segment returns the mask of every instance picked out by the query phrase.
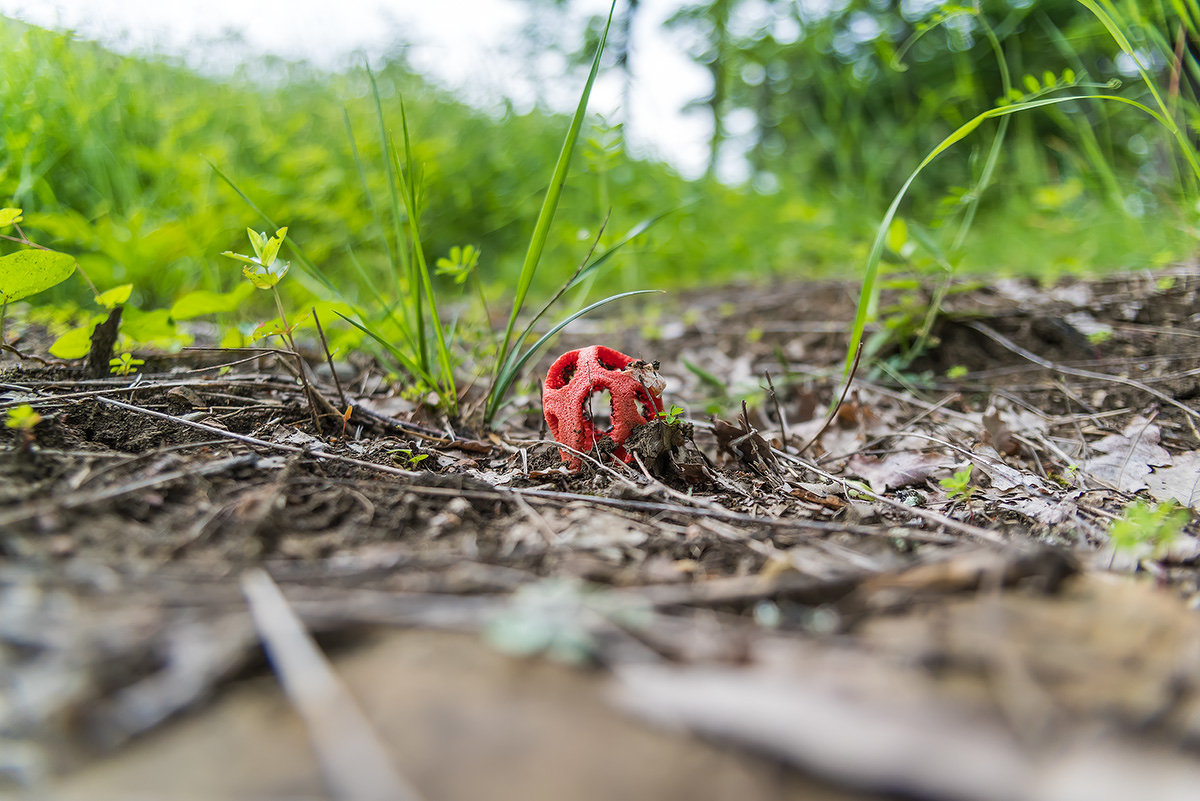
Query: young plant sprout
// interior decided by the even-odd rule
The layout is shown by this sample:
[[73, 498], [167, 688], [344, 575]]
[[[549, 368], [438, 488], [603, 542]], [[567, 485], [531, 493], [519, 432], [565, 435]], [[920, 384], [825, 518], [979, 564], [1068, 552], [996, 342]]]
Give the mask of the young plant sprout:
[[18, 449], [26, 453], [31, 450], [34, 440], [33, 429], [44, 419], [30, 404], [21, 404], [7, 410], [5, 423], [5, 427], [17, 431], [19, 436]]
[[146, 362], [142, 359], [134, 358], [131, 353], [126, 352], [109, 360], [110, 372], [115, 375], [122, 376], [127, 376], [136, 372], [138, 368]]
[[293, 352], [297, 352], [296, 348], [277, 288], [277, 284], [288, 272], [290, 265], [286, 262], [278, 259], [278, 254], [288, 230], [286, 226], [278, 229], [273, 237], [267, 238], [266, 232], [259, 233], [247, 227], [247, 234], [255, 254], [253, 257], [228, 251], [223, 252], [222, 255], [243, 262], [242, 273], [254, 287], [272, 292], [280, 318], [282, 334]]

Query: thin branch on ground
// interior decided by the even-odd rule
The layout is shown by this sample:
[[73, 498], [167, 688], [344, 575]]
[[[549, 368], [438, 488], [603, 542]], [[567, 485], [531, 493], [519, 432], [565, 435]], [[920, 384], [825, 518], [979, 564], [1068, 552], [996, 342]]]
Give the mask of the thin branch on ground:
[[853, 382], [861, 359], [863, 344], [860, 342], [838, 401], [831, 409], [821, 427], [807, 443], [797, 451], [796, 456], [803, 455], [812, 445], [818, 441], [835, 418], [848, 393]]
[[338, 801], [417, 801], [421, 797], [396, 770], [386, 749], [353, 697], [338, 677], [291, 607], [280, 589], [264, 570], [254, 569], [242, 574], [241, 585], [252, 618], [283, 689], [305, 723], [330, 793]]

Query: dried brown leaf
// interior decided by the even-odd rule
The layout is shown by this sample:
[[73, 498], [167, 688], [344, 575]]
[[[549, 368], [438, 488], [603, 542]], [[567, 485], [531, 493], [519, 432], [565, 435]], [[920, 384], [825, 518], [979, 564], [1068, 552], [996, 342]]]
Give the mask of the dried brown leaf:
[[1175, 456], [1171, 466], [1158, 469], [1146, 478], [1147, 491], [1157, 500], [1162, 501], [1172, 499], [1183, 505], [1200, 510], [1200, 451], [1191, 451]]
[[848, 471], [866, 480], [874, 492], [882, 494], [888, 490], [921, 482], [939, 470], [950, 467], [953, 463], [952, 459], [942, 454], [923, 452], [897, 452], [889, 455], [882, 459], [856, 454], [848, 463]]
[[983, 441], [993, 445], [998, 452], [1011, 456], [1015, 455], [1019, 452], [1020, 446], [1013, 436], [1012, 432], [1001, 417], [999, 410], [992, 406], [981, 416], [984, 428]]
[[1122, 434], [1110, 434], [1091, 446], [1102, 454], [1089, 460], [1083, 465], [1084, 472], [1093, 478], [1125, 492], [1137, 492], [1147, 486], [1146, 478], [1151, 472], [1152, 468], [1170, 465], [1172, 461], [1170, 454], [1160, 444], [1161, 432], [1159, 427], [1139, 416], [1130, 423]]

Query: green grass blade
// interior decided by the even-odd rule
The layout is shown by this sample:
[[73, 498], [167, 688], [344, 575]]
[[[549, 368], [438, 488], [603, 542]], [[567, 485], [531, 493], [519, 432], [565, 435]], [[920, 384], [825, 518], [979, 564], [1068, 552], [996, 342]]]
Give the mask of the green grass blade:
[[401, 214], [401, 205], [398, 193], [397, 177], [394, 172], [393, 161], [390, 155], [393, 148], [387, 129], [377, 82], [373, 72], [367, 65], [367, 70], [379, 126], [380, 144], [391, 203], [395, 255], [392, 263], [394, 271], [407, 275], [408, 271], [407, 251], [404, 246], [403, 221]]
[[386, 232], [379, 209], [371, 193], [364, 165], [360, 156], [348, 110], [343, 107], [343, 118], [351, 150], [351, 154], [363, 189], [363, 195], [366, 200], [382, 242], [389, 264], [395, 264], [395, 259], [391, 245], [387, 237]]
[[[405, 108], [401, 100], [401, 115], [405, 158], [408, 169], [408, 176], [400, 163], [396, 165], [396, 172], [399, 178], [406, 211], [409, 219], [413, 251], [412, 266], [421, 291], [413, 291], [413, 300], [418, 323], [423, 322], [421, 292], [428, 303], [429, 316], [434, 330], [439, 376], [437, 388], [451, 415], [457, 415], [457, 393], [453, 371], [453, 366], [446, 335], [439, 316], [435, 293], [420, 234], [420, 209], [417, 189], [412, 177], [412, 150]], [[419, 347], [427, 348], [423, 326], [417, 330]]]
[[1152, 115], [1172, 134], [1194, 177], [1200, 181], [1200, 159], [1184, 131], [1177, 125], [1152, 78], [1144, 66], [1140, 57], [1115, 20], [1116, 8], [1106, 1], [1102, 4], [1093, 0], [1076, 0], [1098, 19], [1121, 50], [1132, 59], [1138, 70], [1139, 74], [1153, 98], [1159, 113]]
[[[363, 286], [367, 287], [368, 291], [372, 293], [372, 297], [380, 299], [385, 297], [381, 292], [376, 284], [358, 259], [352, 248], [347, 248], [348, 261], [355, 270]], [[395, 313], [396, 301], [385, 305], [382, 311], [387, 318], [394, 322], [404, 338], [406, 344], [415, 354], [415, 342], [412, 334], [403, 315]], [[354, 309], [361, 319], [367, 318], [358, 308]]]
[[1163, 119], [1159, 113], [1139, 102], [1115, 95], [1074, 95], [1061, 97], [1036, 99], [988, 109], [962, 125], [948, 136], [931, 151], [910, 175], [894, 197], [877, 230], [876, 236], [869, 254], [844, 366], [844, 374], [848, 375], [852, 365], [876, 296], [879, 265], [889, 228], [908, 190], [924, 169], [940, 155], [954, 145], [968, 136], [987, 120], [1047, 106], [1082, 100], [1106, 100], [1126, 104], [1137, 108], [1161, 123]]
[[645, 232], [671, 212], [665, 213], [642, 221], [629, 230], [623, 238], [603, 253], [591, 259], [562, 287], [546, 305], [542, 307], [513, 342], [515, 351], [524, 343], [537, 323], [564, 294], [588, 278], [622, 247]]
[[631, 296], [661, 292], [663, 290], [636, 290], [609, 296], [573, 313], [556, 324], [518, 357], [515, 350], [512, 358], [508, 359], [501, 367], [493, 390], [489, 396], [486, 411], [485, 422], [489, 424], [499, 409], [503, 399], [522, 368], [552, 337], [576, 319], [617, 300]]
[[[622, 247], [643, 234], [663, 219], [679, 209], [673, 209], [656, 216], [642, 220], [627, 231], [624, 237], [600, 254], [592, 258], [568, 283], [563, 289], [564, 293], [579, 285], [592, 276], [596, 270], [617, 253]], [[523, 337], [516, 339], [517, 343], [523, 341]]]
[[436, 383], [431, 375], [424, 371], [409, 355], [405, 353], [367, 324], [353, 319], [334, 310], [335, 314], [384, 347], [410, 375], [423, 381], [431, 388], [436, 388]]
[[376, 78], [368, 65], [367, 69], [379, 127], [380, 143], [385, 174], [388, 186], [394, 242], [389, 254], [398, 296], [409, 299], [409, 304], [404, 307], [404, 313], [409, 316], [409, 328], [415, 333], [418, 345], [417, 358], [425, 372], [429, 373], [429, 361], [424, 339], [424, 323], [421, 313], [420, 287], [413, 279], [411, 262], [403, 229], [403, 207], [404, 203], [403, 174], [399, 165], [394, 142], [387, 128]]
[[728, 390], [725, 382], [710, 372], [697, 365], [689, 360], [685, 358], [681, 360], [684, 367], [694, 374], [704, 384], [720, 396], [724, 396]]
[[538, 266], [565, 183], [571, 159], [585, 116], [590, 95], [600, 67], [601, 59], [615, 8], [616, 0], [612, 0], [606, 24], [596, 50], [588, 77], [556, 163], [548, 189], [539, 213], [518, 280], [510, 316], [505, 331], [498, 364], [502, 365], [507, 358], [516, 322]]

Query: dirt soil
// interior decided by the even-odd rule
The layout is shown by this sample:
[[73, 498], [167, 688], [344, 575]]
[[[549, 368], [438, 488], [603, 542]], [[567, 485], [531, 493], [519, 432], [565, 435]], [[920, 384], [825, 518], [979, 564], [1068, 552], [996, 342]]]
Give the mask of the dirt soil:
[[[579, 323], [519, 388], [495, 433], [442, 418], [406, 399], [365, 359], [338, 359], [334, 375], [317, 345], [306, 356], [316, 399], [308, 395], [274, 354], [197, 350], [148, 358], [141, 374], [87, 379], [82, 367], [6, 357], [0, 375], [0, 411], [31, 404], [42, 421], [0, 433], [0, 796], [76, 799], [422, 798], [427, 799], [1193, 799], [1200, 784], [1200, 541], [1196, 522], [1164, 522], [1148, 509], [1200, 507], [1200, 268], [1042, 286], [1018, 280], [951, 289], [920, 351], [883, 350], [844, 387], [842, 363], [858, 287], [840, 283], [749, 285], [682, 294], [628, 319]], [[636, 430], [626, 465], [603, 442], [571, 473], [544, 428], [536, 379], [563, 350], [598, 343], [659, 364], [666, 403], [684, 414]], [[884, 294], [879, 306], [893, 342], [920, 336], [936, 286]]]

